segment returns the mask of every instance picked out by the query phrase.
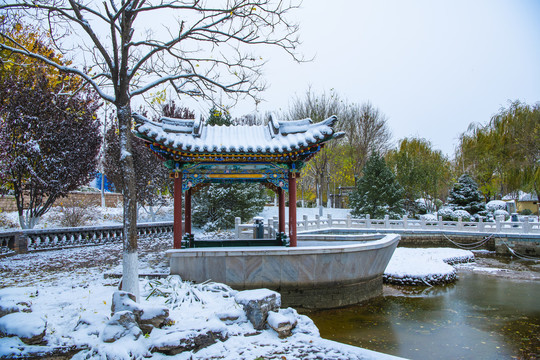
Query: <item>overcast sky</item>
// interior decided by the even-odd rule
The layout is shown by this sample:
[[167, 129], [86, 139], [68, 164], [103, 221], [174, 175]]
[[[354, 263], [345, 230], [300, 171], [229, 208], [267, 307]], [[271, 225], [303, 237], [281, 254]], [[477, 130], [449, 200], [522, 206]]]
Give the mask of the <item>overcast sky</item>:
[[[278, 51], [268, 52], [268, 63], [265, 69], [265, 78], [270, 88], [262, 95], [266, 101], [257, 108], [261, 112], [287, 109], [292, 98], [303, 95], [310, 85], [315, 92], [334, 90], [343, 98], [356, 103], [370, 101], [386, 115], [396, 143], [401, 138], [412, 136], [424, 137], [449, 156], [453, 155], [459, 134], [466, 130], [471, 122], [485, 123], [510, 99], [517, 99], [531, 104], [540, 101], [540, 0], [518, 0], [386, 1], [304, 0], [303, 7], [292, 14], [301, 26], [302, 53], [308, 57], [315, 56], [315, 61], [298, 65]], [[244, 101], [232, 109], [232, 115], [237, 116], [254, 111], [255, 105]]]

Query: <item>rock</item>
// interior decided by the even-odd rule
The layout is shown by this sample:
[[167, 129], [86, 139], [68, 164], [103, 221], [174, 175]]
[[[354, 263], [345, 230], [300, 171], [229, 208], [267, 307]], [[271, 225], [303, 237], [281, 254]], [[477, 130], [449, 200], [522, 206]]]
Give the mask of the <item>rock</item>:
[[278, 312], [271, 311], [268, 313], [267, 322], [270, 327], [278, 333], [278, 337], [282, 339], [291, 336], [291, 331], [296, 327], [297, 323], [296, 315], [290, 307], [289, 309], [281, 310]]
[[30, 313], [18, 312], [8, 314], [0, 318], [0, 334], [3, 336], [18, 336], [25, 344], [32, 345], [41, 345], [45, 343], [43, 340], [46, 332], [46, 321], [44, 320], [38, 315]]
[[281, 297], [279, 293], [266, 289], [258, 289], [254, 290], [249, 290], [238, 292], [235, 296], [236, 303], [243, 305], [243, 307], [247, 317], [253, 325], [254, 329], [261, 330], [265, 327], [268, 314], [269, 311], [277, 311], [281, 305]]
[[18, 312], [31, 312], [31, 302], [28, 298], [37, 296], [38, 292], [34, 289], [24, 288], [4, 288], [0, 290], [0, 317], [4, 316], [11, 313]]
[[160, 328], [166, 324], [171, 319], [168, 319], [169, 313], [169, 309], [165, 307], [157, 307], [143, 306], [138, 323], [142, 331], [146, 334], [151, 332], [153, 328]]
[[128, 292], [122, 291], [115, 291], [113, 295], [111, 308], [112, 314], [122, 311], [131, 311], [136, 317], [136, 319], [139, 319], [142, 313], [143, 309], [135, 300], [136, 299], [134, 295]]
[[242, 310], [238, 309], [232, 309], [230, 310], [216, 313], [216, 316], [222, 321], [229, 324], [229, 323], [233, 323], [237, 321], [244, 313]]
[[209, 346], [219, 341], [226, 341], [229, 337], [222, 331], [217, 331], [208, 330], [195, 333], [191, 332], [185, 333], [175, 333], [173, 338], [169, 338], [161, 342], [155, 342], [153, 347], [151, 348], [151, 352], [158, 352], [167, 355], [175, 355], [187, 351], [196, 351]]
[[116, 291], [113, 295], [111, 310], [113, 314], [122, 311], [131, 311], [135, 316], [135, 320], [142, 331], [146, 334], [151, 332], [153, 328], [159, 328], [166, 324], [169, 314], [169, 310], [165, 307], [145, 306], [135, 302], [135, 297], [133, 294], [123, 291]]
[[115, 313], [111, 319], [106, 325], [101, 335], [102, 340], [109, 343], [114, 342], [123, 337], [130, 336], [137, 340], [142, 333], [141, 329], [138, 326], [135, 316], [132, 312], [125, 310], [127, 311], [119, 311]]

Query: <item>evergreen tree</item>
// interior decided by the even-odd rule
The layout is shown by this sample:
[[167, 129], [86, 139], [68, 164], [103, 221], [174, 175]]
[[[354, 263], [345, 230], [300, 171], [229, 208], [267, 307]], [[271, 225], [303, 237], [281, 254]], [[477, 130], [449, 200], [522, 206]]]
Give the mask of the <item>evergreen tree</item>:
[[448, 200], [449, 206], [454, 210], [464, 210], [473, 215], [485, 209], [485, 206], [482, 200], [482, 196], [475, 181], [467, 174], [462, 174], [449, 193]]
[[351, 215], [357, 217], [368, 214], [373, 218], [381, 218], [388, 214], [392, 218], [397, 218], [404, 214], [404, 199], [403, 201], [404, 190], [396, 180], [396, 177], [386, 164], [384, 159], [377, 153], [372, 153], [363, 169], [363, 175], [357, 182], [356, 188], [350, 196], [350, 202], [352, 210]]
[[[244, 183], [242, 184], [213, 184], [200, 190], [194, 194], [193, 199], [192, 220], [194, 225], [202, 228], [207, 231], [213, 231], [223, 229], [229, 229], [234, 227], [234, 218], [239, 217], [243, 220], [249, 220], [261, 212], [266, 201], [266, 192], [264, 187], [259, 184], [254, 184]], [[232, 126], [232, 121], [229, 112], [225, 110], [219, 110], [213, 107], [210, 111], [206, 124], [210, 126], [221, 125]]]

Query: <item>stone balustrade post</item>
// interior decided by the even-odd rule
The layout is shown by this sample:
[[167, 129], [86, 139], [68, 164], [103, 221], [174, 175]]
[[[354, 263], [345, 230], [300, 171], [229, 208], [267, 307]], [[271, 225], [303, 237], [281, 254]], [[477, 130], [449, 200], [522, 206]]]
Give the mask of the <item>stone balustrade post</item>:
[[458, 227], [457, 225], [458, 230], [463, 230], [463, 228], [462, 217], [460, 217], [462, 216], [458, 217], [458, 225], [457, 223]]
[[403, 220], [402, 218], [403, 224], [403, 228], [406, 229], [408, 228], [408, 219], [407, 215], [403, 215]]
[[478, 223], [477, 228], [478, 226], [478, 231], [481, 232], [485, 232], [485, 223], [484, 223], [482, 218], [480, 216]]
[[425, 217], [421, 217], [420, 221], [421, 229], [426, 229], [427, 227], [427, 223]]
[[235, 217], [235, 233], [236, 239], [240, 239], [240, 235], [241, 229], [240, 231], [241, 218], [239, 217]]
[[443, 221], [442, 216], [439, 216], [438, 219], [438, 224], [440, 229], [443, 229], [444, 228], [444, 224]]
[[327, 214], [328, 227], [330, 227], [330, 229], [333, 225], [333, 221], [332, 216], [331, 214]]
[[275, 238], [275, 230], [273, 226], [274, 226], [274, 220], [271, 218], [269, 218], [267, 222], [268, 222], [268, 238], [271, 238], [269, 239]]
[[366, 228], [371, 228], [371, 223], [370, 214], [367, 214], [365, 220]]
[[496, 222], [496, 232], [500, 232], [501, 230], [501, 217], [499, 216], [497, 216], [495, 220]]
[[303, 215], [304, 230], [309, 230], [309, 224], [308, 217], [307, 215]]
[[522, 232], [524, 233], [528, 233], [530, 232], [530, 228], [529, 217], [527, 216], [526, 215], [523, 219]]
[[349, 215], [348, 213], [346, 221], [347, 225], [347, 228], [351, 228], [352, 226], [352, 222], [350, 213]]
[[316, 223], [316, 228], [319, 229], [321, 228], [320, 216], [319, 215], [315, 215]]
[[387, 230], [389, 228], [390, 224], [389, 219], [389, 215], [385, 215], [384, 218], [384, 226]]

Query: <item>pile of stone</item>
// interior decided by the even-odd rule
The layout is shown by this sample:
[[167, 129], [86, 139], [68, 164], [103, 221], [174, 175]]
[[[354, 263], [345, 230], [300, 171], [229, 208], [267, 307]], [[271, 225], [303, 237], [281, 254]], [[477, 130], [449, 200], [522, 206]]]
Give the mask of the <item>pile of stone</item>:
[[0, 294], [0, 337], [19, 337], [21, 341], [28, 345], [45, 345], [44, 337], [46, 333], [47, 322], [41, 317], [32, 313], [31, 303], [30, 298], [37, 296], [37, 290], [33, 291], [14, 289], [10, 289], [10, 291]]

